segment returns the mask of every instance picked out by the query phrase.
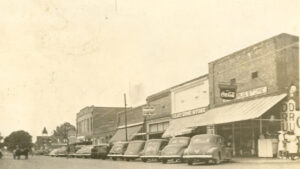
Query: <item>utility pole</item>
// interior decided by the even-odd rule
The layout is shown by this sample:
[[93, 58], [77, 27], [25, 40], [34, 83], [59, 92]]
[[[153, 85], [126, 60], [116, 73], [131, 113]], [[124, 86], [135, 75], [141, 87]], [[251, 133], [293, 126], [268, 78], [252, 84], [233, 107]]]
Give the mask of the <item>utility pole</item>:
[[125, 112], [125, 137], [126, 141], [128, 141], [127, 130], [127, 109], [126, 111], [127, 107], [126, 98], [126, 94], [124, 94], [124, 98]]

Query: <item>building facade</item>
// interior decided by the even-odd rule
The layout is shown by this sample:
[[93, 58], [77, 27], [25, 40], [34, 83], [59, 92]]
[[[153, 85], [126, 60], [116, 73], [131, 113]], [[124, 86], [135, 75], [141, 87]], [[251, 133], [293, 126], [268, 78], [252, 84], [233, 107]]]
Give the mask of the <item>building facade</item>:
[[117, 124], [115, 129], [116, 131], [112, 138], [111, 138], [109, 142], [112, 143], [119, 141], [129, 141], [139, 139], [144, 139], [144, 121], [142, 111], [142, 109], [144, 105], [136, 107], [133, 108], [131, 107], [128, 107], [125, 112], [124, 107], [122, 111], [118, 112]]
[[76, 123], [77, 127], [77, 137], [78, 141], [91, 141], [95, 144], [102, 143], [107, 143], [111, 138], [116, 131], [117, 122], [118, 118], [118, 112], [124, 109], [120, 107], [101, 107], [89, 106], [91, 107], [86, 107], [82, 109], [81, 109], [79, 113], [77, 113]]
[[167, 129], [169, 125], [169, 122], [171, 118], [171, 94], [170, 89], [167, 89], [162, 91], [155, 94], [151, 95], [146, 98], [147, 104], [147, 106], [150, 106], [154, 108], [154, 112], [151, 113], [151, 115], [146, 115], [144, 116], [146, 125], [147, 133], [147, 138], [152, 139], [157, 138], [161, 138], [163, 134]]
[[206, 133], [206, 129], [202, 127], [203, 128], [195, 128], [185, 129], [185, 127], [194, 116], [205, 113], [207, 111], [209, 104], [209, 86], [208, 75], [204, 75], [176, 86], [171, 89], [171, 119], [169, 127], [163, 135], [163, 137], [171, 137], [178, 136], [182, 135], [191, 136], [195, 134]]
[[[299, 41], [298, 37], [286, 34], [279, 35], [258, 43], [229, 55], [209, 63], [209, 80], [210, 110], [204, 118], [206, 122], [199, 120], [198, 124], [206, 124], [208, 132], [215, 133], [224, 136], [226, 140], [232, 144], [235, 156], [248, 156], [271, 157], [276, 154], [277, 134], [278, 130], [290, 130], [285, 127], [286, 120], [282, 117], [282, 111], [283, 105], [289, 100], [289, 90], [292, 85], [296, 88], [293, 99], [296, 102], [294, 111], [299, 110]], [[268, 151], [271, 153], [264, 153], [263, 147], [268, 145], [273, 146], [273, 151]]]

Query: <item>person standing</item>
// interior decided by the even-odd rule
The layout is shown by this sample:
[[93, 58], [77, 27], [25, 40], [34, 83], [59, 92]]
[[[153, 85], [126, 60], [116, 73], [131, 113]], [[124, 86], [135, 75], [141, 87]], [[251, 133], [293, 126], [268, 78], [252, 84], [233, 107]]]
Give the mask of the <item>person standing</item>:
[[298, 140], [296, 135], [295, 135], [293, 131], [290, 131], [286, 136], [287, 141], [287, 145], [288, 157], [293, 160], [295, 160], [297, 156], [298, 150]]
[[283, 131], [278, 131], [279, 135], [278, 136], [278, 141], [279, 139], [278, 144], [278, 158], [286, 158], [286, 151], [287, 153], [286, 147], [285, 132]]

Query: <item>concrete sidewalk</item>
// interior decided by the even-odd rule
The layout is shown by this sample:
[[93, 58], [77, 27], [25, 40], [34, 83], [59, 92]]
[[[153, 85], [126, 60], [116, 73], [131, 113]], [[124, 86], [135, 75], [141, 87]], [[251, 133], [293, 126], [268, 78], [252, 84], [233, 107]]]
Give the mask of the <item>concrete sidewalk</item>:
[[251, 157], [247, 157], [243, 158], [239, 157], [235, 157], [230, 160], [234, 163], [284, 163], [291, 162], [293, 163], [298, 162], [298, 163], [300, 162], [300, 158], [299, 158], [295, 160], [285, 159], [271, 158], [267, 158]]

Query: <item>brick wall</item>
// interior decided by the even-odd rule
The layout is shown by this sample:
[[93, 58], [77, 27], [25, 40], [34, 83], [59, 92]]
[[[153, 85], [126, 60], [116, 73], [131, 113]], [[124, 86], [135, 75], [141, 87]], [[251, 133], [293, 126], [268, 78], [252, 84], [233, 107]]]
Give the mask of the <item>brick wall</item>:
[[[228, 103], [229, 102], [224, 103], [220, 97], [220, 93], [218, 85], [221, 83], [225, 83], [229, 84], [231, 79], [236, 79], [237, 87], [237, 93], [264, 86], [268, 88], [267, 94], [272, 94], [280, 91], [280, 89], [286, 86], [288, 82], [282, 79], [284, 75], [287, 80], [286, 72], [291, 80], [295, 80], [297, 73], [299, 77], [299, 65], [290, 62], [295, 62], [299, 63], [299, 57], [296, 53], [298, 50], [298, 44], [291, 52], [291, 48], [287, 48], [289, 45], [298, 41], [297, 37], [285, 34], [281, 34], [234, 53], [217, 60], [210, 63], [209, 64], [210, 106], [213, 107]], [[253, 79], [251, 75], [254, 72], [258, 72], [258, 78]], [[286, 68], [279, 68], [279, 65], [286, 65]], [[280, 73], [277, 71], [285, 69], [285, 72]], [[291, 69], [290, 64], [293, 65]], [[294, 70], [292, 69], [297, 69], [298, 71]], [[289, 76], [291, 73], [293, 76]]]

